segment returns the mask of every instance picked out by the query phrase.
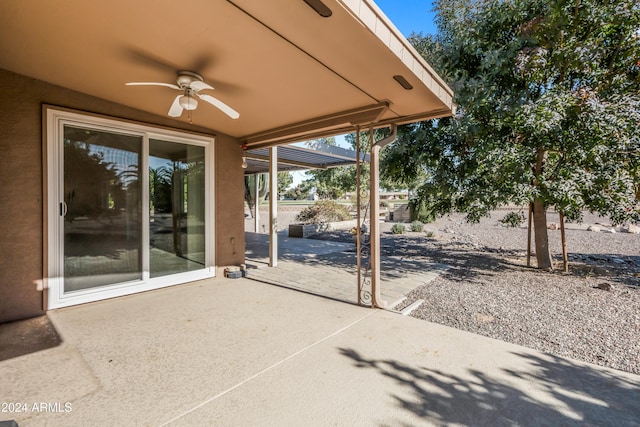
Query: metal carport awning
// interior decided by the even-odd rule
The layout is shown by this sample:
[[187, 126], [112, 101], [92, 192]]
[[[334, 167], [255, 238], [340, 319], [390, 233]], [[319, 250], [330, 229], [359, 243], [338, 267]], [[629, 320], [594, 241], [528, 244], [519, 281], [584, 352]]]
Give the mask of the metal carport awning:
[[[283, 145], [275, 147], [247, 149], [244, 154], [244, 162], [246, 162], [245, 175], [251, 175], [263, 173], [269, 173], [270, 194], [277, 194], [277, 176], [279, 172], [314, 169], [325, 169], [335, 167], [354, 165], [358, 162], [358, 153], [355, 151], [314, 141], [314, 149], [292, 145]], [[277, 250], [277, 198], [269, 197], [269, 233], [270, 237], [269, 264], [272, 268], [276, 266], [278, 257]], [[256, 208], [254, 218], [256, 231], [258, 230], [259, 214], [260, 209]], [[369, 154], [360, 154], [359, 162], [370, 162]], [[258, 182], [256, 178], [256, 205], [257, 207]]]
[[[314, 148], [307, 148], [294, 145], [283, 145], [278, 147], [277, 154], [277, 168], [278, 172], [285, 172], [312, 169], [325, 169], [335, 167], [354, 165], [356, 162], [356, 152], [352, 150], [347, 149], [322, 143], [314, 142]], [[257, 149], [250, 149], [245, 152], [247, 167], [244, 174], [247, 175], [269, 172], [269, 148], [259, 148]], [[369, 162], [369, 154], [364, 154], [360, 160], [362, 162]]]

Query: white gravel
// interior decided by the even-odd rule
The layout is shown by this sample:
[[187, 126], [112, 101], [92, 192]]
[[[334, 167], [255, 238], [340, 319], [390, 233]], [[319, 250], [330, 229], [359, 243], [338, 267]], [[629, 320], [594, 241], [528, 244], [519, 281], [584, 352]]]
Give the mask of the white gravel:
[[[505, 228], [498, 222], [507, 212], [498, 211], [477, 225], [467, 224], [461, 215], [452, 215], [427, 225], [425, 229], [434, 233], [433, 238], [427, 238], [424, 233], [409, 233], [400, 236], [384, 235], [389, 251], [397, 252], [402, 249], [413, 256], [422, 256], [451, 266], [440, 277], [411, 293], [403, 307], [420, 298], [426, 301], [411, 316], [547, 352], [604, 366], [640, 374], [640, 235], [623, 233], [608, 234], [586, 231], [586, 225], [568, 225], [567, 244], [571, 262], [569, 274], [562, 273], [560, 231], [549, 230], [551, 248], [559, 271], [545, 272], [526, 267], [526, 228]], [[602, 218], [586, 214], [585, 224], [603, 222]], [[611, 292], [597, 288], [604, 283], [612, 285]], [[549, 215], [549, 222], [558, 221], [557, 215]]]

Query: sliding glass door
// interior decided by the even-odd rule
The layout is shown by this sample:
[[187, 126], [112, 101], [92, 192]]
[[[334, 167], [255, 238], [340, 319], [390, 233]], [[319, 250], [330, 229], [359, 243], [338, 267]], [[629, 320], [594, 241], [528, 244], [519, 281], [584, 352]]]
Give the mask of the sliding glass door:
[[213, 236], [211, 152], [212, 139], [54, 110], [48, 112], [48, 231], [49, 307], [54, 308], [157, 288], [214, 276]]
[[64, 172], [63, 192], [64, 198], [61, 208], [63, 214], [64, 252], [64, 291], [68, 292], [142, 279], [141, 200], [141, 165], [142, 137], [132, 136], [65, 125], [63, 146]]
[[150, 276], [155, 277], [200, 269], [205, 265], [205, 159], [203, 147], [187, 145], [152, 139], [149, 146], [149, 176]]

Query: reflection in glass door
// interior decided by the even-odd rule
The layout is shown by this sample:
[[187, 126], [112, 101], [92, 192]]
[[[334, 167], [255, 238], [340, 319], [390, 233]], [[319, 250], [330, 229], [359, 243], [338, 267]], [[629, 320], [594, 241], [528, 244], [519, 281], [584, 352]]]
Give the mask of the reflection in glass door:
[[213, 277], [215, 273], [212, 197], [214, 185], [211, 169], [213, 162], [213, 138], [80, 113], [47, 108], [46, 183], [47, 189], [46, 266], [47, 307], [52, 309], [135, 293]]
[[150, 278], [203, 269], [205, 265], [205, 151], [204, 147], [150, 139], [149, 144], [149, 236]]
[[63, 188], [64, 202], [60, 208], [64, 217], [64, 293], [142, 279], [141, 196], [141, 161], [142, 137], [81, 128], [64, 125], [64, 179]]

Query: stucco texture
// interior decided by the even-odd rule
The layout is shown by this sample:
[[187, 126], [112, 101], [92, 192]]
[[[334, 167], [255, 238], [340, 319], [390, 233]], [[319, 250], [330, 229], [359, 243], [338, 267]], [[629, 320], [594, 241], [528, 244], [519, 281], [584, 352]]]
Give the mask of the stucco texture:
[[[45, 220], [43, 210], [46, 199], [43, 189], [44, 183], [43, 157], [44, 153], [42, 106], [46, 104], [170, 128], [212, 135], [211, 132], [180, 121], [147, 113], [0, 69], [0, 188], [0, 322], [41, 315], [45, 310], [42, 290], [37, 289], [45, 270]], [[243, 180], [241, 165], [242, 149], [236, 139], [222, 134], [215, 134], [215, 200], [216, 266], [235, 265], [244, 262]]]

